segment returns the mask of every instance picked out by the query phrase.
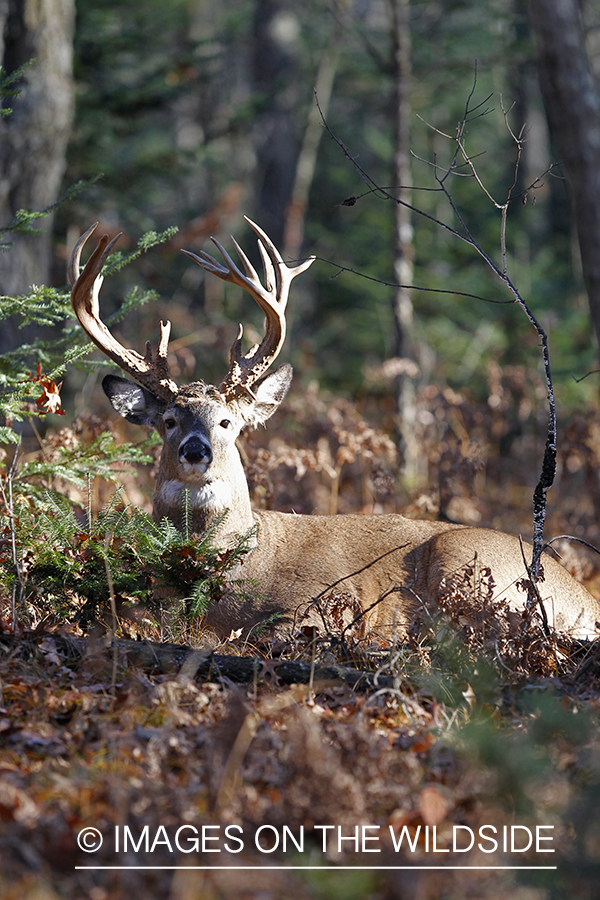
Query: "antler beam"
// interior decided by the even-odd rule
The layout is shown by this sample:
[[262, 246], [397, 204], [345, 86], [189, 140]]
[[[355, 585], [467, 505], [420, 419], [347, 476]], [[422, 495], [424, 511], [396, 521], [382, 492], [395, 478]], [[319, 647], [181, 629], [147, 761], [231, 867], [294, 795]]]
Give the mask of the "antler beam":
[[231, 238], [245, 270], [243, 274], [220, 243], [215, 238], [211, 238], [224, 258], [224, 265], [202, 250], [199, 256], [189, 251], [181, 251], [203, 268], [225, 281], [241, 287], [251, 294], [265, 314], [266, 318], [265, 334], [260, 344], [252, 347], [242, 356], [241, 345], [243, 326], [239, 325], [238, 335], [231, 348], [229, 371], [218, 388], [228, 401], [244, 393], [252, 393], [251, 387], [267, 370], [278, 355], [284, 342], [286, 331], [285, 310], [292, 280], [311, 265], [316, 257], [311, 257], [294, 267], [287, 266], [273, 242], [259, 226], [248, 218], [244, 217], [259, 238], [258, 245], [264, 267], [265, 281], [263, 285], [256, 271], [236, 240]]
[[155, 359], [150, 343], [146, 342], [146, 352], [144, 356], [120, 344], [100, 318], [99, 309], [99, 293], [103, 280], [102, 269], [120, 234], [111, 240], [107, 234], [102, 236], [82, 272], [79, 267], [82, 250], [86, 242], [97, 227], [97, 222], [81, 236], [74, 247], [68, 267], [68, 276], [72, 289], [71, 298], [73, 309], [85, 333], [102, 351], [122, 369], [131, 375], [140, 384], [162, 399], [168, 402], [178, 393], [178, 387], [169, 375], [167, 353], [171, 324], [160, 322], [160, 337]]

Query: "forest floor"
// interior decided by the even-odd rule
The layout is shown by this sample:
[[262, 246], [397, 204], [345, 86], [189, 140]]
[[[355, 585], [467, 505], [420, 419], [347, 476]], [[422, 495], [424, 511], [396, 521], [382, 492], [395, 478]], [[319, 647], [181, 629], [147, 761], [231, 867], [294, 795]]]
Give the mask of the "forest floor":
[[[464, 609], [454, 607], [406, 643], [344, 646], [330, 638], [282, 647], [250, 646], [235, 638], [215, 650], [223, 656], [264, 660], [251, 679], [237, 679], [201, 654], [167, 672], [114, 655], [105, 638], [89, 635], [78, 653], [63, 652], [71, 636], [82, 642], [80, 627], [46, 619], [0, 637], [0, 895], [7, 900], [127, 900], [132, 894], [158, 900], [212, 900], [217, 898], [343, 900], [495, 900], [509, 894], [517, 900], [596, 899], [600, 880], [600, 651], [597, 644], [577, 644], [564, 637], [544, 638], [535, 622], [520, 636], [473, 628]], [[352, 427], [363, 439], [362, 449], [349, 456], [349, 406], [339, 403], [315, 412], [316, 401], [305, 400], [316, 432], [301, 453], [282, 446], [282, 438], [247, 444], [246, 462], [253, 488], [281, 506], [302, 503], [301, 467], [314, 484], [312, 507], [322, 502], [325, 471], [339, 478], [338, 508], [362, 507], [366, 457], [377, 460], [377, 434]], [[460, 432], [477, 433], [477, 414], [452, 396], [438, 397], [446, 432], [425, 445], [438, 490], [453, 509], [484, 524], [517, 532], [526, 518], [528, 482], [518, 490], [510, 452], [486, 459], [485, 501], [476, 502], [464, 485], [481, 477]], [[593, 419], [578, 416], [565, 429], [559, 462], [560, 503], [550, 512], [550, 531], [595, 537], [598, 436]], [[515, 434], [511, 439], [523, 470], [539, 452], [539, 441]], [[305, 663], [313, 675], [292, 683], [281, 676], [286, 659]], [[336, 665], [369, 673], [362, 682], [350, 683], [318, 668]], [[597, 590], [597, 566], [576, 553], [570, 563]], [[434, 490], [413, 495], [408, 513], [430, 512]], [[376, 501], [385, 510], [402, 504], [387, 497]], [[375, 464], [369, 488], [384, 481]], [[291, 414], [300, 422], [298, 401]]]
[[254, 682], [237, 684], [214, 668], [209, 677], [175, 673], [158, 675], [119, 663], [115, 678], [112, 655], [100, 641], [81, 659], [67, 659], [57, 650], [58, 636], [23, 636], [1, 658], [0, 761], [0, 894], [6, 898], [126, 898], [133, 893], [151, 898], [342, 898], [495, 898], [506, 892], [519, 900], [596, 896], [600, 858], [597, 809], [600, 795], [599, 654], [594, 646], [549, 651], [544, 676], [510, 672], [504, 677], [490, 658], [472, 653], [447, 633], [438, 647], [392, 648], [353, 660], [356, 667], [377, 670], [383, 685], [350, 688], [337, 679], [315, 677], [312, 684], [278, 685], [277, 660], [267, 664]]

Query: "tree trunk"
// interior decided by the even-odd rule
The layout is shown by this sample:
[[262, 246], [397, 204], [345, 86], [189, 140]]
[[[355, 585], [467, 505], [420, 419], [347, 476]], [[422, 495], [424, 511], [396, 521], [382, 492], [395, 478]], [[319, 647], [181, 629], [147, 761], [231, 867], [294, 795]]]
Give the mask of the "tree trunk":
[[587, 56], [583, 29], [577, 0], [529, 0], [529, 14], [531, 25], [536, 37], [538, 68], [541, 89], [551, 129], [557, 144], [569, 189], [580, 249], [583, 275], [587, 291], [593, 327], [600, 345], [600, 98]]
[[[395, 205], [394, 236], [394, 276], [397, 283], [393, 299], [393, 310], [395, 330], [394, 355], [401, 359], [414, 359], [413, 332], [413, 306], [408, 285], [412, 284], [414, 251], [411, 210], [402, 204], [411, 203], [410, 134], [411, 105], [410, 100], [411, 65], [410, 0], [390, 0], [394, 54], [394, 104], [395, 150], [393, 164], [393, 182], [396, 196], [400, 202]], [[416, 439], [416, 400], [415, 379], [407, 372], [398, 375], [396, 381], [396, 399], [399, 422], [397, 441], [401, 465], [407, 479], [414, 481], [417, 475], [419, 452]]]
[[[23, 77], [20, 95], [11, 102], [12, 114], [0, 120], [0, 225], [9, 224], [19, 209], [41, 210], [57, 199], [65, 166], [65, 154], [73, 117], [72, 47], [75, 13], [75, 0], [0, 0], [0, 61], [7, 74], [31, 59], [36, 60]], [[30, 285], [47, 283], [49, 279], [52, 216], [39, 221], [43, 234], [35, 235], [12, 233], [5, 238], [15, 243], [10, 251], [0, 253], [0, 293], [17, 294], [25, 292]], [[15, 344], [16, 333], [4, 323], [0, 340], [0, 352]]]
[[295, 260], [300, 256], [303, 244], [305, 219], [311, 185], [313, 180], [316, 165], [318, 148], [324, 131], [321, 115], [326, 119], [348, 15], [348, 0], [339, 0], [335, 7], [335, 22], [332, 36], [322, 54], [316, 79], [315, 92], [319, 106], [312, 97], [307, 126], [297, 164], [294, 184], [286, 215], [283, 249], [283, 258]]
[[257, 178], [255, 206], [255, 217], [277, 246], [283, 245], [286, 212], [291, 199], [299, 150], [299, 142], [296, 118], [297, 105], [295, 44], [296, 40], [295, 29], [299, 27], [292, 2], [288, 0], [255, 0], [253, 31], [253, 52], [252, 67], [254, 88], [261, 101], [256, 125], [257, 145]]

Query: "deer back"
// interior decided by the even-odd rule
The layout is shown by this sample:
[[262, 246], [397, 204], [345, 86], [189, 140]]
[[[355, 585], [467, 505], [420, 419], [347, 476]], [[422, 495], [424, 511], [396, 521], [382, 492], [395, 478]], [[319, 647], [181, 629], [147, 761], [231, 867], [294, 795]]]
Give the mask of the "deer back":
[[[241, 272], [218, 241], [224, 265], [203, 252], [199, 256], [183, 251], [205, 270], [248, 291], [266, 314], [265, 334], [261, 342], [242, 354], [242, 326], [231, 348], [229, 371], [216, 388], [198, 381], [179, 389], [169, 375], [167, 349], [170, 323], [161, 323], [159, 343], [155, 352], [148, 343], [143, 356], [120, 345], [101, 320], [98, 308], [102, 267], [115, 241], [103, 235], [82, 273], [78, 272], [81, 250], [93, 227], [76, 243], [69, 269], [74, 310], [90, 338], [136, 382], [108, 375], [102, 385], [116, 411], [132, 422], [159, 430], [164, 442], [154, 498], [154, 515], [181, 527], [185, 503], [192, 511], [192, 527], [200, 533], [218, 520], [213, 539], [221, 546], [228, 546], [244, 535], [253, 535], [251, 552], [232, 574], [231, 594], [209, 611], [206, 622], [223, 636], [241, 627], [248, 633], [267, 620], [276, 620], [281, 635], [304, 625], [340, 632], [347, 627], [363, 638], [372, 631], [385, 636], [405, 633], [417, 609], [436, 610], [442, 596], [449, 598], [471, 579], [473, 590], [485, 590], [490, 603], [505, 602], [513, 610], [521, 610], [527, 600], [525, 554], [532, 550], [507, 534], [457, 525], [408, 519], [401, 516], [299, 516], [284, 513], [252, 511], [247, 483], [235, 441], [242, 428], [266, 422], [281, 402], [291, 384], [292, 368], [284, 365], [270, 374], [266, 372], [281, 350], [285, 334], [285, 309], [292, 279], [311, 264], [312, 258], [292, 268], [285, 265], [277, 249], [259, 227], [249, 222], [257, 235], [265, 272], [263, 284], [240, 247], [234, 242], [245, 272]], [[539, 587], [549, 624], [580, 637], [595, 637], [599, 603], [548, 555]], [[480, 581], [472, 573], [487, 573]]]

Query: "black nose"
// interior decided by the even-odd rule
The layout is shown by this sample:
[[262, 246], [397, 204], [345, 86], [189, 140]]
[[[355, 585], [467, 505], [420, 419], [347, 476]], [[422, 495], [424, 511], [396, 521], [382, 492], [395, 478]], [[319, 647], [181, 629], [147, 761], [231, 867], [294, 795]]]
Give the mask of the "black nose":
[[179, 457], [180, 461], [185, 461], [189, 463], [202, 463], [211, 464], [213, 457], [211, 445], [207, 441], [196, 435], [187, 439], [179, 448]]

